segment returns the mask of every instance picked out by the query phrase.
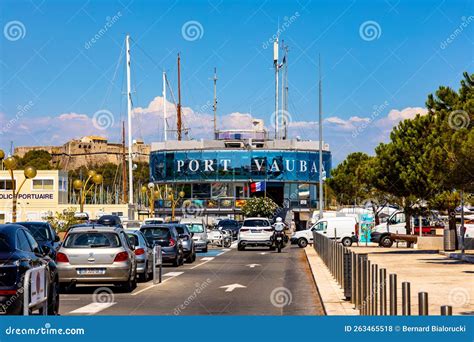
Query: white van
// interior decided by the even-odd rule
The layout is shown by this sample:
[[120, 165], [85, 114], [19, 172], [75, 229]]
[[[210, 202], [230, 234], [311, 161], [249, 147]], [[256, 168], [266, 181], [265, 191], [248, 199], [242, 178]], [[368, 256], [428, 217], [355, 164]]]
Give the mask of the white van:
[[304, 230], [295, 232], [291, 238], [291, 244], [297, 244], [303, 248], [307, 246], [307, 244], [313, 242], [313, 231], [332, 239], [336, 238], [337, 241], [342, 243], [345, 247], [351, 246], [353, 242], [358, 242], [359, 225], [357, 215], [350, 215], [352, 216], [334, 217], [329, 217], [318, 220], [311, 228]]
[[185, 218], [181, 218], [179, 223], [186, 225], [189, 231], [193, 234], [193, 238], [196, 250], [201, 251], [207, 254], [208, 248], [208, 242], [207, 229], [205, 223], [204, 218], [200, 217], [192, 218], [187, 218], [183, 217]]

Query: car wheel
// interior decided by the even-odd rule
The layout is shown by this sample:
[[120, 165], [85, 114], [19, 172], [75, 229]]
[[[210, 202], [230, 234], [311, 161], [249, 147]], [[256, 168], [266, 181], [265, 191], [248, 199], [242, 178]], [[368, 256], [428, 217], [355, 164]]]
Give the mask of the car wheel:
[[180, 262], [179, 260], [180, 266], [183, 265], [184, 265], [184, 263], [185, 259], [183, 250], [181, 250], [180, 257]]
[[393, 245], [393, 241], [391, 240], [389, 236], [385, 236], [381, 238], [381, 240], [380, 244], [382, 247], [389, 248]]
[[347, 237], [343, 238], [341, 242], [343, 246], [348, 247], [350, 247], [352, 244], [352, 242], [351, 238]]
[[298, 238], [298, 245], [300, 248], [304, 248], [308, 245], [308, 241], [304, 238], [300, 238], [299, 240]]
[[203, 253], [207, 253], [208, 251], [208, 247], [206, 246], [203, 250], [202, 249]]
[[47, 315], [59, 315], [59, 306], [60, 302], [59, 291], [59, 283], [57, 278], [56, 277], [54, 285], [50, 294], [49, 295], [51, 298], [51, 302], [48, 303], [48, 310]]
[[244, 251], [245, 250], [245, 246], [244, 246], [240, 244], [238, 244], [238, 248], [237, 246], [238, 251]]
[[120, 283], [120, 285], [126, 293], [127, 292], [132, 292], [133, 290], [136, 286], [136, 279], [132, 279], [131, 276], [127, 281]]

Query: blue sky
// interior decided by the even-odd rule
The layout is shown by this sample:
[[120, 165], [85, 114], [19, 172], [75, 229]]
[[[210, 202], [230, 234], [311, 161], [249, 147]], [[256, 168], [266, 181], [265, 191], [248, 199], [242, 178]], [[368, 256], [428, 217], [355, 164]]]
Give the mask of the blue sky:
[[[132, 36], [132, 68], [133, 98], [136, 111], [133, 134], [150, 142], [162, 139], [161, 113], [161, 72], [165, 69], [176, 94], [176, 56], [179, 51], [182, 58], [182, 98], [186, 111], [185, 123], [191, 128], [190, 135], [195, 138], [210, 137], [213, 67], [218, 69], [219, 126], [233, 128], [248, 124], [253, 117], [264, 119], [267, 127], [274, 109], [274, 81], [271, 39], [280, 27], [280, 37], [289, 47], [288, 63], [290, 134], [317, 140], [317, 55], [322, 55], [324, 100], [325, 138], [330, 144], [336, 163], [353, 151], [371, 152], [378, 143], [387, 139], [389, 130], [400, 120], [422, 112], [427, 95], [442, 84], [457, 88], [463, 71], [473, 71], [474, 10], [472, 1], [256, 1], [49, 1], [5, 1], [1, 2], [0, 24], [4, 35], [0, 36], [0, 148], [9, 149], [11, 139], [15, 145], [56, 145], [87, 134], [107, 135], [113, 141], [119, 141], [121, 120], [125, 119], [124, 74], [123, 58], [116, 69], [126, 33]], [[92, 119], [98, 111], [111, 112], [111, 123], [98, 129]], [[198, 37], [189, 37], [182, 33], [187, 22], [197, 25]]]

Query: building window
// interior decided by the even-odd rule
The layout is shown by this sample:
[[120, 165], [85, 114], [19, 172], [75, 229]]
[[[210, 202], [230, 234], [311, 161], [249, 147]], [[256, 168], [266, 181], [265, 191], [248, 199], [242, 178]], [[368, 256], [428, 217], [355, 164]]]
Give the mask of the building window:
[[211, 188], [210, 184], [193, 184], [193, 198], [210, 198], [211, 196]]
[[11, 181], [13, 180], [5, 179], [0, 179], [0, 190], [13, 190], [15, 182]]
[[60, 178], [58, 184], [59, 189], [57, 190], [64, 192], [66, 192], [68, 187], [68, 183], [67, 179]]
[[233, 197], [232, 187], [230, 183], [212, 183], [212, 188], [211, 186], [212, 192], [212, 198], [232, 197]]
[[54, 180], [50, 179], [33, 179], [33, 183], [32, 188], [34, 190], [54, 190]]

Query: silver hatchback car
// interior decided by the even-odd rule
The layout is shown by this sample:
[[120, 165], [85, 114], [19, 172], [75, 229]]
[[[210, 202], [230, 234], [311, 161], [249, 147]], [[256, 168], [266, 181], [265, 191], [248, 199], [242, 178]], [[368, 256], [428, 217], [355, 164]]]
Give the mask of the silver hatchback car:
[[90, 225], [71, 229], [57, 254], [57, 266], [60, 285], [64, 288], [72, 284], [81, 283], [112, 283], [123, 287], [125, 291], [130, 292], [136, 287], [137, 275], [137, 264], [134, 249], [125, 231], [121, 228], [96, 225]]

